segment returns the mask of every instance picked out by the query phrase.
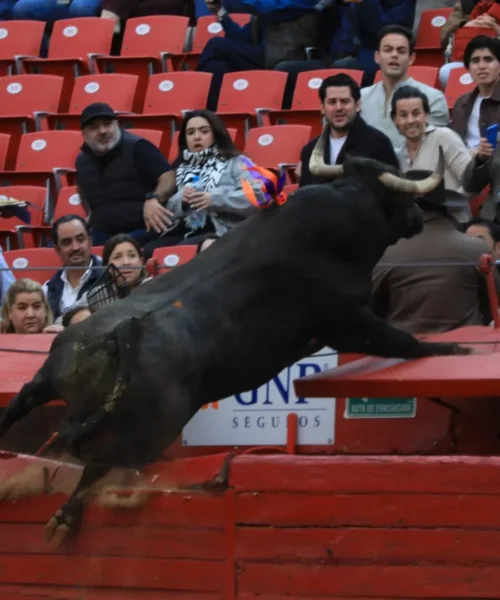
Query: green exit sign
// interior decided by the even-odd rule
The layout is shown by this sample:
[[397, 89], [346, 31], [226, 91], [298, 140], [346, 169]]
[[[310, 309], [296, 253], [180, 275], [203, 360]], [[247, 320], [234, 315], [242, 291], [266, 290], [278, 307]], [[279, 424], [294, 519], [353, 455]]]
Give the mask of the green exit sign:
[[363, 419], [404, 418], [414, 418], [416, 414], [417, 401], [416, 398], [346, 398], [346, 407], [344, 417], [348, 419]]

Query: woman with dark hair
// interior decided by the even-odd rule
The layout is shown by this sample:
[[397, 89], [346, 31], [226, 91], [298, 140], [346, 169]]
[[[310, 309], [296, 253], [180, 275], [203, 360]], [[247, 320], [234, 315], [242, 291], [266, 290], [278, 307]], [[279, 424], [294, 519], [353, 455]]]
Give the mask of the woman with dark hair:
[[244, 186], [250, 186], [258, 201], [262, 194], [261, 182], [253, 178], [247, 169], [253, 165], [249, 159], [241, 154], [235, 146], [225, 126], [217, 115], [208, 110], [196, 110], [185, 114], [179, 133], [179, 154], [173, 165], [176, 173], [177, 192], [168, 200], [166, 208], [173, 213], [173, 223], [159, 239], [145, 246], [144, 250], [145, 258], [149, 260], [155, 248], [183, 244], [197, 244], [202, 250], [252, 213], [255, 209], [244, 190]]
[[148, 279], [147, 271], [144, 265], [144, 256], [141, 248], [137, 240], [127, 234], [117, 234], [108, 240], [103, 249], [102, 256], [104, 266], [112, 264], [118, 268], [132, 290]]

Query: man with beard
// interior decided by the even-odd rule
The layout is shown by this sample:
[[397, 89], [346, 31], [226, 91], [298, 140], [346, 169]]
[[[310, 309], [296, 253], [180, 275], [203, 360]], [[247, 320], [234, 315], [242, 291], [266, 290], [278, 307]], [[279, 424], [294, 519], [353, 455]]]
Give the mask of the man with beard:
[[97, 246], [103, 245], [113, 236], [119, 233], [127, 233], [136, 239], [141, 246], [157, 238], [171, 223], [172, 214], [163, 205], [175, 189], [175, 174], [161, 152], [149, 141], [120, 129], [115, 113], [109, 105], [95, 102], [84, 109], [81, 116], [81, 125], [84, 142], [76, 161], [76, 177], [81, 199], [88, 213], [93, 242]]
[[[324, 162], [328, 165], [342, 165], [347, 155], [355, 155], [373, 158], [390, 165], [398, 167], [398, 162], [391, 143], [389, 139], [385, 134], [366, 124], [359, 114], [360, 110], [360, 89], [357, 83], [347, 74], [341, 73], [324, 79], [319, 89], [319, 96], [321, 104], [321, 112], [328, 124], [322, 135], [327, 136], [329, 143], [324, 144]], [[310, 158], [319, 138], [315, 138], [302, 149], [301, 160], [297, 172], [300, 182], [300, 187], [312, 184], [322, 183], [327, 180], [312, 175], [309, 168]]]
[[43, 289], [56, 320], [62, 315], [67, 308], [73, 306], [96, 281], [99, 276], [101, 262], [100, 258], [91, 254], [92, 242], [87, 223], [79, 216], [70, 214], [62, 217], [55, 221], [52, 228], [52, 237], [55, 248], [61, 259], [63, 266], [53, 277], [44, 284]]

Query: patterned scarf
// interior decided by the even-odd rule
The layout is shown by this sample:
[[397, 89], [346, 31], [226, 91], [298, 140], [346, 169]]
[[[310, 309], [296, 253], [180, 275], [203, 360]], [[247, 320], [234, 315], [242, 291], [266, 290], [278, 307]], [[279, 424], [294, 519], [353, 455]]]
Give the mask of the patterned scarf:
[[[193, 177], [199, 177], [199, 181], [196, 185], [202, 192], [210, 192], [216, 188], [219, 184], [223, 174], [227, 168], [228, 161], [221, 156], [217, 146], [214, 145], [199, 152], [192, 152], [187, 149], [183, 151], [183, 162], [177, 167], [176, 174], [176, 184], [179, 191], [189, 184]], [[185, 220], [186, 227], [193, 231], [205, 228], [207, 214], [205, 210], [200, 211], [190, 210]]]

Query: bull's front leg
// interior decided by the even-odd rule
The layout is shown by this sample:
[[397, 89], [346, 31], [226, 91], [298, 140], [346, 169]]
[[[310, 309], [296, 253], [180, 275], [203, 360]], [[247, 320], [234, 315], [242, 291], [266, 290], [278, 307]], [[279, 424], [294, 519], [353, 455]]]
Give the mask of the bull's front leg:
[[341, 352], [359, 353], [389, 358], [396, 358], [413, 359], [431, 356], [463, 355], [474, 353], [474, 350], [452, 342], [427, 342], [419, 340], [410, 334], [392, 326], [374, 314], [368, 308], [358, 312], [358, 319], [352, 323], [352, 329], [346, 332], [340, 337], [334, 334], [327, 344]]
[[45, 541], [55, 547], [59, 546], [70, 533], [75, 533], [80, 525], [84, 510], [90, 491], [91, 486], [107, 475], [113, 467], [97, 461], [93, 461], [85, 466], [79, 482], [75, 490], [68, 500], [54, 515], [47, 524], [45, 530]]

